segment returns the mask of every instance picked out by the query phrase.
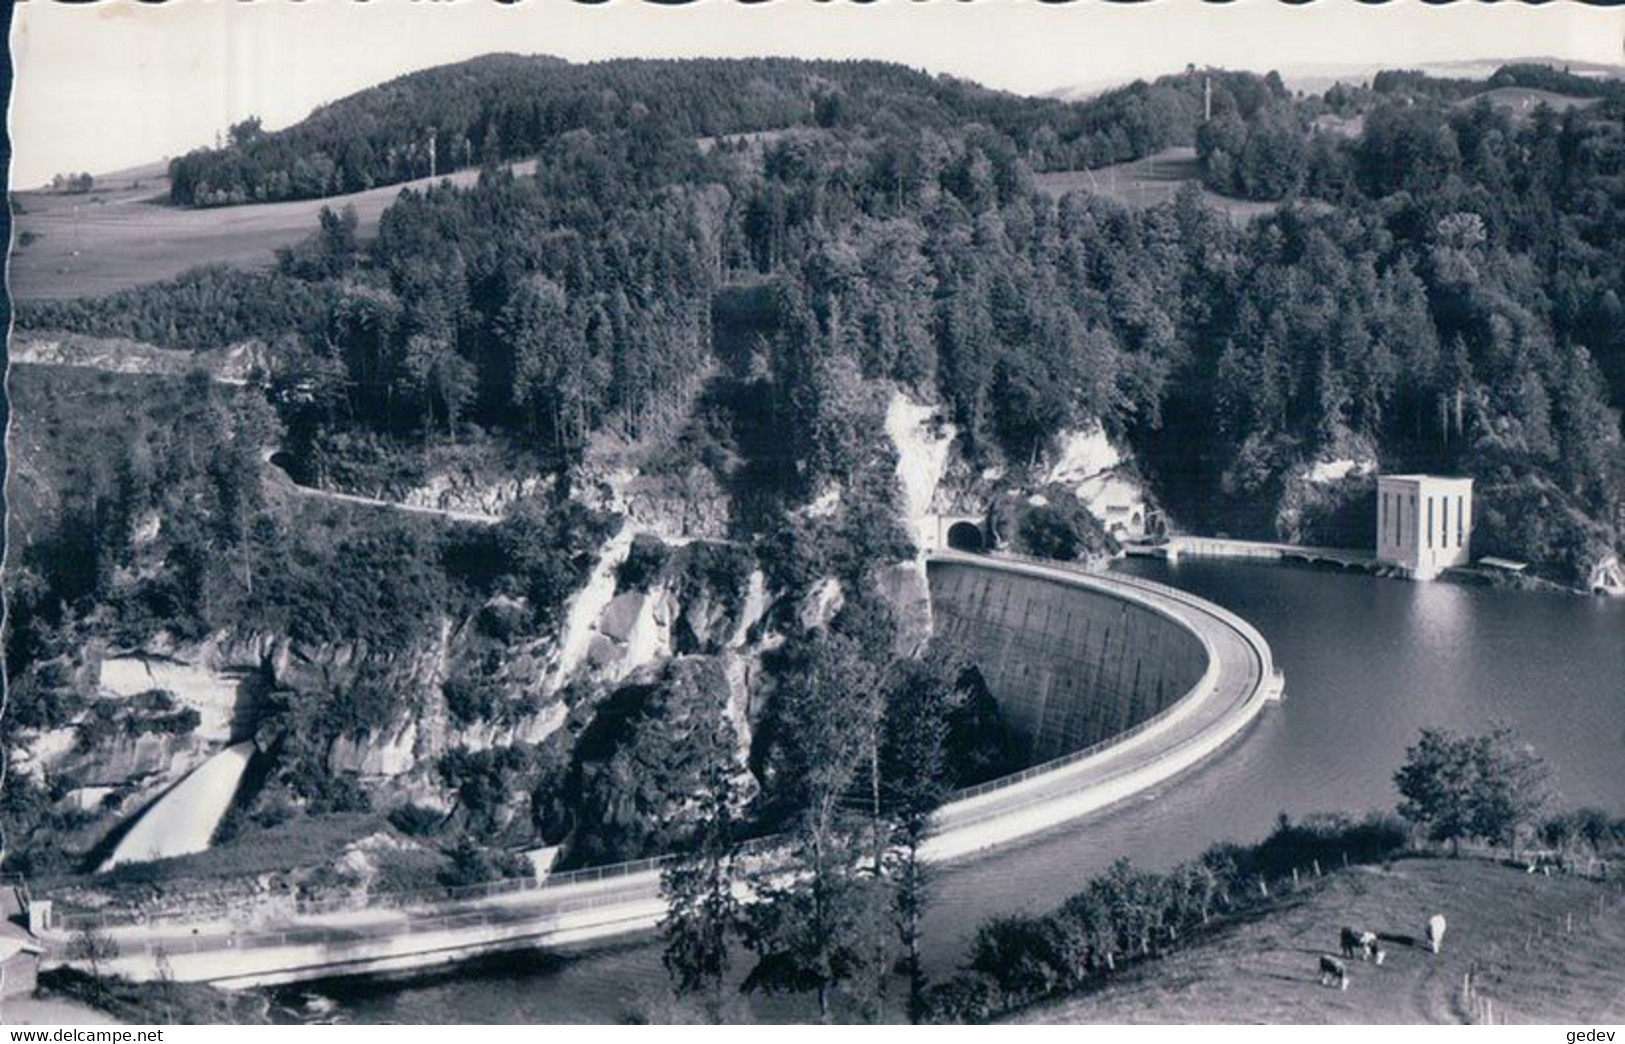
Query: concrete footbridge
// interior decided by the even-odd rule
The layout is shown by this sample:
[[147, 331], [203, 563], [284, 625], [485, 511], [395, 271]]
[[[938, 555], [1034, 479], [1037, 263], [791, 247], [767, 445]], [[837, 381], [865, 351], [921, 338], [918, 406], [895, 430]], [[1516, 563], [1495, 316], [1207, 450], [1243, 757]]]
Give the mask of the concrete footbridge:
[[1183, 557], [1200, 558], [1245, 559], [1264, 561], [1288, 561], [1376, 572], [1391, 571], [1393, 566], [1378, 559], [1374, 554], [1361, 550], [1233, 539], [1229, 538], [1180, 535], [1171, 537], [1161, 544], [1141, 546], [1129, 552], [1176, 561]]
[[[923, 855], [944, 862], [1043, 833], [1170, 779], [1195, 765], [1241, 733], [1283, 687], [1268, 645], [1253, 627], [1226, 610], [1182, 591], [1129, 576], [1092, 572], [1064, 564], [942, 550], [927, 558], [935, 627], [970, 650], [1033, 767], [960, 793], [940, 810]], [[103, 970], [141, 981], [164, 976], [231, 987], [262, 986], [352, 975], [406, 972], [506, 950], [587, 944], [653, 928], [665, 912], [659, 883], [664, 859], [552, 875], [547, 881], [505, 881], [449, 893], [371, 897], [357, 904], [298, 904], [276, 914], [183, 922], [95, 923], [118, 943], [119, 957], [102, 963]], [[81, 921], [60, 914], [46, 937], [59, 955]], [[746, 860], [772, 860], [771, 838], [746, 854]]]

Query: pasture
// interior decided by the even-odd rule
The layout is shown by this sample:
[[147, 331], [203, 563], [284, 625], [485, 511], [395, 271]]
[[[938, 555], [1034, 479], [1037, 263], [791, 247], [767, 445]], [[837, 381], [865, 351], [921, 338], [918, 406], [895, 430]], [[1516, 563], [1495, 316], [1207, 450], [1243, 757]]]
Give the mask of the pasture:
[[[324, 199], [200, 209], [179, 208], [168, 204], [168, 177], [161, 163], [100, 177], [89, 193], [58, 193], [47, 190], [13, 192], [14, 226], [10, 273], [10, 294], [20, 301], [96, 296], [173, 277], [190, 268], [214, 263], [262, 269], [274, 265], [276, 249], [296, 243], [315, 232], [320, 208], [355, 206], [363, 238], [375, 234], [381, 214], [405, 188], [420, 189], [440, 179], [464, 186], [477, 182], [478, 170], [462, 170], [438, 179], [422, 179]], [[530, 173], [536, 165], [531, 161], [514, 165], [515, 173]]]
[[[1012, 1020], [1035, 1023], [1245, 1023], [1426, 1024], [1471, 1022], [1611, 1024], [1625, 1022], [1625, 898], [1619, 886], [1574, 877], [1534, 875], [1484, 859], [1404, 859], [1388, 868], [1362, 867], [1335, 874], [1272, 910], [1224, 928], [1189, 949], [1140, 966], [1090, 992], [1035, 1006]], [[1338, 954], [1339, 929], [1346, 924], [1378, 933], [1387, 956], [1381, 967], [1355, 959], [1347, 962], [1350, 982], [1346, 992], [1319, 985], [1319, 956]], [[1443, 912], [1449, 924], [1441, 954], [1432, 955], [1425, 940], [1426, 918]], [[1464, 978], [1473, 975], [1474, 998], [1464, 997]]]
[[[1074, 191], [1085, 191], [1112, 199], [1132, 209], [1144, 209], [1172, 200], [1184, 183], [1193, 182], [1200, 186], [1201, 176], [1194, 147], [1174, 146], [1142, 159], [1091, 170], [1052, 172], [1034, 175], [1034, 181], [1040, 190], [1055, 199]], [[1234, 223], [1243, 224], [1257, 217], [1275, 212], [1281, 203], [1230, 198], [1202, 188], [1202, 196], [1207, 205], [1224, 214]]]

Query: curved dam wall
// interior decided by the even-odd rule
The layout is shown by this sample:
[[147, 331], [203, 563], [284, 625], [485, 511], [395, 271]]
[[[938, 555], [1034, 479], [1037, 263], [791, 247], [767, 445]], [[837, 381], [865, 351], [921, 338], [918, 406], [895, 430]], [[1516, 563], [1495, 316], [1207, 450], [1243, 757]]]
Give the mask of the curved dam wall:
[[932, 560], [927, 567], [936, 634], [955, 642], [979, 668], [1030, 765], [1055, 758], [1115, 736], [1178, 701], [1200, 680], [1209, 663], [1206, 649], [1191, 629], [1153, 609], [1098, 590], [1036, 576], [994, 570], [975, 564]]

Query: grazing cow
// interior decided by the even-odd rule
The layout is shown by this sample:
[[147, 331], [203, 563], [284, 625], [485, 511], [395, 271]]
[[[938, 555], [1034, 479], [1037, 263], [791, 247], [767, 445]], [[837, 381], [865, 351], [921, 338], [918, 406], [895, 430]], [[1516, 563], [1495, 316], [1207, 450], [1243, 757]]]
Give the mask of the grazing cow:
[[1361, 960], [1374, 960], [1380, 964], [1379, 955], [1381, 951], [1377, 934], [1363, 930], [1360, 934]]
[[1363, 961], [1372, 960], [1379, 950], [1377, 937], [1375, 933], [1359, 930], [1346, 926], [1340, 929], [1340, 946], [1343, 957], [1352, 959], [1357, 956]]
[[1327, 955], [1323, 955], [1319, 958], [1320, 984], [1326, 986], [1336, 985], [1340, 990], [1346, 990], [1348, 986], [1347, 968], [1343, 961]]
[[1427, 936], [1431, 950], [1435, 954], [1439, 953], [1447, 926], [1445, 917], [1441, 914], [1434, 914], [1427, 923]]

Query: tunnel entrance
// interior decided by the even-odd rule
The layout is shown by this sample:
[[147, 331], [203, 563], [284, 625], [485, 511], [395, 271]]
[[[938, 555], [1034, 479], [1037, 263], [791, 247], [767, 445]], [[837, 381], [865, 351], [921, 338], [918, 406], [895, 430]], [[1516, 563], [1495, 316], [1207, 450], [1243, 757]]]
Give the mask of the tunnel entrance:
[[954, 550], [977, 553], [987, 550], [986, 541], [979, 526], [969, 521], [960, 521], [952, 524], [947, 531], [947, 545]]

